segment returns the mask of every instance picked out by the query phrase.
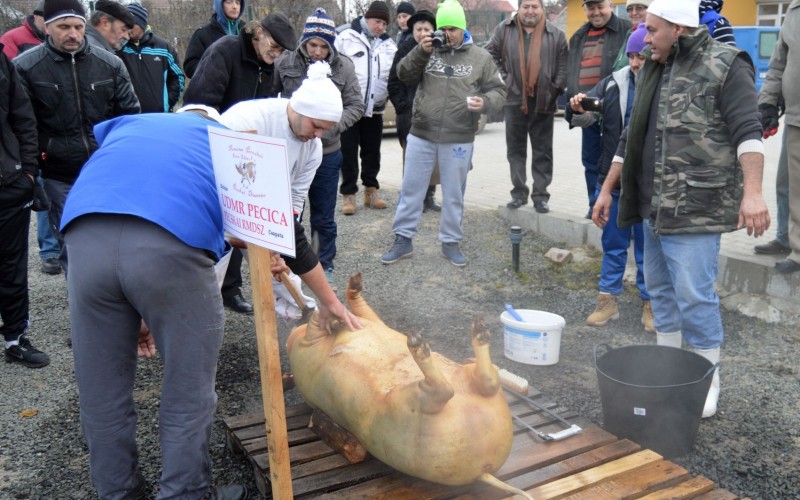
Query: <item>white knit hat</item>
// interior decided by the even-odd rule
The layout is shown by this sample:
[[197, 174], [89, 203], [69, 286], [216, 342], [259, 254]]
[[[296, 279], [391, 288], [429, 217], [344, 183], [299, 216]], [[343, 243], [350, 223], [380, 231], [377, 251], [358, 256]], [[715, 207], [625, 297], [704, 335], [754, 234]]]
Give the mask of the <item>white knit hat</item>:
[[340, 120], [343, 109], [341, 93], [329, 77], [331, 70], [329, 64], [324, 61], [319, 61], [308, 66], [308, 75], [301, 85], [292, 95], [290, 99], [290, 105], [294, 111], [309, 118], [335, 122]]
[[695, 28], [699, 27], [699, 8], [700, 0], [654, 0], [647, 9], [648, 14], [652, 14], [672, 23], [681, 26]]
[[216, 121], [221, 121], [221, 116], [217, 110], [211, 107], [205, 105], [199, 104], [187, 104], [174, 112], [179, 113], [195, 110], [205, 112], [208, 116]]

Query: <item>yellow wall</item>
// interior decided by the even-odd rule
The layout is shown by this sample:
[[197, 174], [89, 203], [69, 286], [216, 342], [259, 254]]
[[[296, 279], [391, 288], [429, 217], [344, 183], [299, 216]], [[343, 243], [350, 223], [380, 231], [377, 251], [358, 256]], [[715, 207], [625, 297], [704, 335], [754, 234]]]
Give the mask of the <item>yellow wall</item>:
[[[732, 25], [737, 26], [748, 26], [756, 24], [756, 13], [757, 11], [756, 0], [725, 0], [722, 14], [729, 19]], [[578, 28], [586, 22], [586, 18], [582, 6], [582, 0], [568, 0], [567, 7], [567, 37], [571, 36]], [[624, 4], [626, 0], [614, 0], [614, 4]]]

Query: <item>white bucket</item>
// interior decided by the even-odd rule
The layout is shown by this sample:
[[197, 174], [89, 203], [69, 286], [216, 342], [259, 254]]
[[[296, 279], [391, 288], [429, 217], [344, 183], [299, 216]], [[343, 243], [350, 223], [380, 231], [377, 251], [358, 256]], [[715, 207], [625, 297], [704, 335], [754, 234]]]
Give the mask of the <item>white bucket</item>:
[[545, 311], [517, 309], [517, 313], [523, 318], [523, 322], [517, 321], [507, 312], [503, 312], [500, 317], [504, 327], [504, 354], [508, 359], [522, 363], [534, 365], [550, 365], [558, 363], [562, 330], [565, 325], [564, 317]]

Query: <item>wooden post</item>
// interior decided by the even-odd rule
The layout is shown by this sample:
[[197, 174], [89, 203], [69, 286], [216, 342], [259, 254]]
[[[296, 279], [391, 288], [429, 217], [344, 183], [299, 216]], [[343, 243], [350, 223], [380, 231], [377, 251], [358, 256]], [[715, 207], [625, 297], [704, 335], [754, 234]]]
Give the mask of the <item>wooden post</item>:
[[267, 249], [252, 245], [248, 247], [254, 307], [256, 332], [261, 379], [263, 406], [270, 467], [270, 478], [273, 499], [293, 499], [287, 429], [278, 337], [274, 303], [271, 269], [271, 252]]

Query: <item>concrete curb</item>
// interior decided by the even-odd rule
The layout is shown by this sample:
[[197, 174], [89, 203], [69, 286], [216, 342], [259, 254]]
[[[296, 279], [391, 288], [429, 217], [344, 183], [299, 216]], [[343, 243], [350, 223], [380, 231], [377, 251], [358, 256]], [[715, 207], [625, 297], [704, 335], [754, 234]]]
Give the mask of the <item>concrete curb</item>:
[[[727, 309], [735, 309], [748, 316], [757, 317], [768, 322], [800, 322], [800, 273], [785, 275], [775, 272], [771, 260], [754, 256], [750, 257], [727, 252], [723, 245], [720, 255], [717, 288], [723, 304]], [[591, 220], [553, 211], [546, 214], [540, 214], [527, 205], [515, 210], [499, 205], [498, 210], [501, 217], [510, 225], [518, 225], [525, 231], [536, 232], [568, 247], [588, 246], [601, 250], [601, 231]]]

